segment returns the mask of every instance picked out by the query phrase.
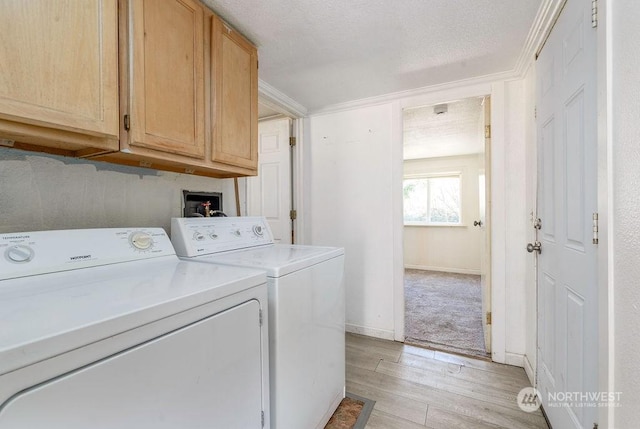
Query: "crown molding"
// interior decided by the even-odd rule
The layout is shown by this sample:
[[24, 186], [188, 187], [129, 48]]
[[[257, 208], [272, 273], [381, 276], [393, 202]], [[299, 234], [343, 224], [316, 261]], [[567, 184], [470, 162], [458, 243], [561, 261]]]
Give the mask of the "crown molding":
[[262, 80], [263, 79], [258, 79], [258, 88], [259, 102], [280, 113], [294, 118], [298, 118], [307, 116], [307, 108], [305, 107], [288, 96]]
[[514, 75], [523, 77], [527, 71], [529, 67], [535, 60], [536, 55], [543, 45], [567, 0], [544, 0], [539, 8], [524, 45], [514, 69]]
[[508, 71], [465, 79], [396, 92], [331, 105], [314, 110], [309, 113], [309, 116], [321, 115], [359, 108], [372, 106], [409, 98], [423, 96], [434, 93], [447, 91], [464, 87], [470, 87], [490, 84], [497, 81], [504, 81], [517, 79], [513, 71]]

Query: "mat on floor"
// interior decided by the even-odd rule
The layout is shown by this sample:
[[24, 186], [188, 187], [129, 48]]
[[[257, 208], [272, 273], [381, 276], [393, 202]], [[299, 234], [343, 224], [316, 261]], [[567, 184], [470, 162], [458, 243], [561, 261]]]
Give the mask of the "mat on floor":
[[364, 429], [375, 404], [375, 401], [347, 392], [345, 397], [341, 402], [329, 421], [324, 429]]

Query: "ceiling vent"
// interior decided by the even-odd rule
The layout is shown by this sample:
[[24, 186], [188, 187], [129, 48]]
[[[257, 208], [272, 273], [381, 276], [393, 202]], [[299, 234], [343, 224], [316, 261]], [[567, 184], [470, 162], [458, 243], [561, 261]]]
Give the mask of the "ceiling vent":
[[434, 106], [434, 112], [436, 115], [440, 115], [448, 112], [448, 105], [446, 104], [440, 104]]

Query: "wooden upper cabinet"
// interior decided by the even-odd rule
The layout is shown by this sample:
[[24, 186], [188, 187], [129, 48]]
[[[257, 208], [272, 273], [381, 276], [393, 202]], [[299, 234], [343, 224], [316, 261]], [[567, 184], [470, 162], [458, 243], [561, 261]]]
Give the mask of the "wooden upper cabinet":
[[16, 147], [36, 145], [41, 150], [80, 156], [117, 149], [119, 132], [118, 95], [118, 27], [117, 0], [82, 1], [72, 0], [0, 0], [0, 63], [0, 137], [7, 140], [16, 139]]
[[212, 161], [250, 169], [257, 170], [257, 138], [258, 64], [256, 48], [238, 33], [230, 28], [216, 16], [211, 16], [211, 46], [212, 134]]
[[[201, 159], [205, 158], [204, 7], [196, 0], [132, 0], [128, 3], [129, 25], [126, 30], [129, 34], [129, 56], [123, 63], [129, 63], [129, 70], [122, 70], [123, 74], [129, 74], [122, 82], [128, 85], [127, 98], [123, 100], [123, 106], [129, 106], [123, 113], [129, 115], [129, 137], [121, 146], [121, 150], [136, 153], [136, 147]], [[145, 155], [153, 157], [153, 151], [142, 151]]]
[[257, 171], [257, 52], [253, 45], [227, 26], [198, 0], [0, 0], [0, 141], [0, 145], [170, 171], [216, 177], [233, 177], [255, 175]]

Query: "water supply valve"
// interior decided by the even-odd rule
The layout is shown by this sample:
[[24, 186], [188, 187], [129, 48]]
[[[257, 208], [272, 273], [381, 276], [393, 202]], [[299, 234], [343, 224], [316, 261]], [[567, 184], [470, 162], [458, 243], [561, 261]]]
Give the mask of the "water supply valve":
[[211, 217], [211, 212], [210, 208], [211, 204], [210, 200], [200, 204], [204, 207], [205, 215], [205, 217]]

